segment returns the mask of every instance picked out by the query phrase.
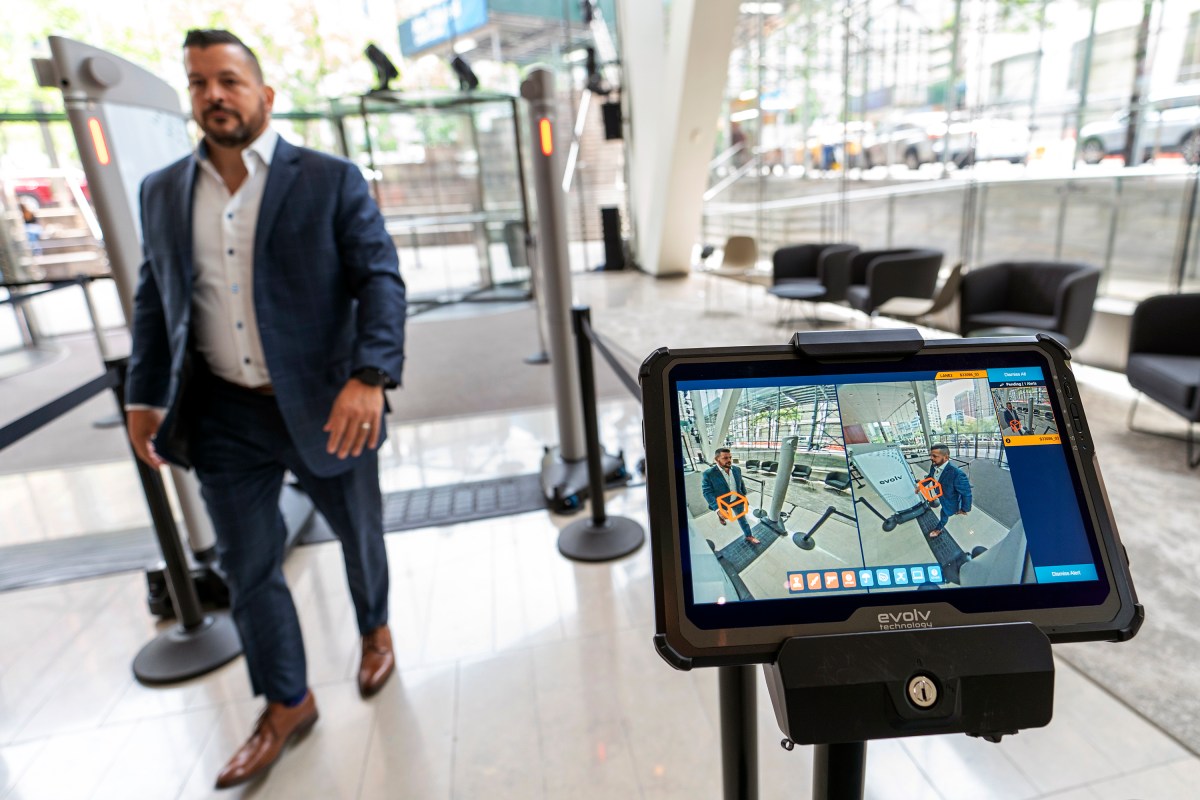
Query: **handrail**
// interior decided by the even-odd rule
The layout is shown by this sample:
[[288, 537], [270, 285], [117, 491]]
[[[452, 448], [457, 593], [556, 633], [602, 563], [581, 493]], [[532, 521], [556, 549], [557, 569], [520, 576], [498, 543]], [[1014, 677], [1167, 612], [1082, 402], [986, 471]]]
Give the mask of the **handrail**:
[[708, 165], [708, 169], [710, 172], [718, 166], [732, 158], [735, 155], [745, 149], [745, 142], [740, 142], [730, 146], [713, 158]]
[[1134, 177], [1177, 177], [1185, 179], [1193, 172], [1152, 166], [1123, 168], [1119, 173], [1092, 175], [1069, 172], [1030, 176], [974, 176], [968, 181], [928, 181], [852, 191], [844, 195], [838, 191], [761, 202], [744, 202], [714, 203], [706, 206], [703, 213], [714, 215], [740, 214], [782, 210], [839, 203], [844, 199], [849, 202], [887, 198], [904, 195], [936, 194], [965, 190], [973, 186], [993, 186], [1009, 184], [1051, 183], [1056, 182], [1071, 183], [1097, 181], [1109, 181]]
[[745, 175], [755, 166], [755, 161], [751, 159], [729, 175], [713, 186], [706, 190], [703, 196], [704, 202], [708, 202]]

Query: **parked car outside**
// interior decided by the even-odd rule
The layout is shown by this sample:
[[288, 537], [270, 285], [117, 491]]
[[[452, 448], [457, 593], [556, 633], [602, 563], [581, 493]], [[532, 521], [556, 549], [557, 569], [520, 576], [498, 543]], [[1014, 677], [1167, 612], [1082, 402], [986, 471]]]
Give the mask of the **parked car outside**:
[[937, 160], [941, 160], [944, 147], [949, 147], [949, 160], [959, 167], [964, 167], [977, 162], [1003, 160], [1016, 164], [1026, 163], [1030, 138], [1029, 127], [1017, 122], [996, 118], [980, 118], [975, 120], [954, 122], [950, 126], [949, 135], [934, 142], [933, 149]]
[[929, 112], [913, 114], [881, 123], [874, 134], [867, 142], [865, 148], [865, 160], [868, 167], [883, 165], [888, 166], [903, 163], [910, 169], [915, 170], [925, 163], [936, 161], [932, 145], [945, 131], [945, 114], [941, 112]]
[[21, 179], [11, 182], [14, 193], [19, 203], [28, 207], [35, 211], [42, 207], [53, 203], [53, 196], [49, 180]]
[[[35, 212], [44, 207], [55, 205], [56, 201], [53, 190], [53, 179], [38, 177], [22, 177], [5, 181], [10, 184], [19, 204], [26, 206]], [[79, 179], [81, 189], [86, 199], [91, 200], [86, 179], [81, 175]]]
[[[1200, 94], [1193, 90], [1157, 96], [1147, 103], [1140, 126], [1139, 143], [1145, 158], [1156, 152], [1181, 153], [1189, 164], [1200, 164]], [[1088, 164], [1098, 164], [1105, 156], [1123, 154], [1130, 112], [1125, 110], [1106, 120], [1087, 124], [1080, 129], [1081, 157]]]

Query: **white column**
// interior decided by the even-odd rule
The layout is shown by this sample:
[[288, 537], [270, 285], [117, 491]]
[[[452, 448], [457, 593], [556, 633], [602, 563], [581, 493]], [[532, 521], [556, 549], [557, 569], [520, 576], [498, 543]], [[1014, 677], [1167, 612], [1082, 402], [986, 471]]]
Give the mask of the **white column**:
[[685, 273], [690, 269], [693, 247], [700, 231], [703, 197], [708, 178], [708, 162], [712, 157], [740, 0], [674, 0], [670, 5], [669, 34], [664, 53], [663, 10], [661, 2], [626, 2], [618, 4], [625, 83], [629, 95], [632, 126], [631, 159], [631, 192], [637, 226], [636, 261], [644, 271], [660, 276]]

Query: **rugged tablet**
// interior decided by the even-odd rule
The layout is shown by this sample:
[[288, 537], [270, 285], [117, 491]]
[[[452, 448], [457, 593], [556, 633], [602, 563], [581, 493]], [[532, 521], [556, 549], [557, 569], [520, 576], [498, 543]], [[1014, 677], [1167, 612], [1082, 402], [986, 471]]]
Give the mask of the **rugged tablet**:
[[910, 330], [798, 334], [790, 346], [655, 351], [641, 368], [657, 624], [656, 645], [676, 668], [771, 662], [788, 638], [849, 632], [914, 629], [1021, 621], [1034, 622], [1053, 642], [1130, 638], [1142, 620], [1065, 349], [1047, 337], [926, 341]]

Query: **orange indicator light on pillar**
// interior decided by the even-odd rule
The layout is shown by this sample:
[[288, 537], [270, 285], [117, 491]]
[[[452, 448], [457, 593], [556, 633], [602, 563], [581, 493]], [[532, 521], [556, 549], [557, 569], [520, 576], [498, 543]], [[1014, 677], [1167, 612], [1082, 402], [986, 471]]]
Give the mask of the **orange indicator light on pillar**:
[[110, 162], [110, 156], [105, 139], [104, 133], [99, 121], [94, 117], [88, 119], [88, 126], [93, 142], [98, 161], [102, 165], [108, 165]]
[[551, 122], [546, 118], [539, 119], [539, 131], [541, 151], [545, 157], [553, 154], [553, 144]]

